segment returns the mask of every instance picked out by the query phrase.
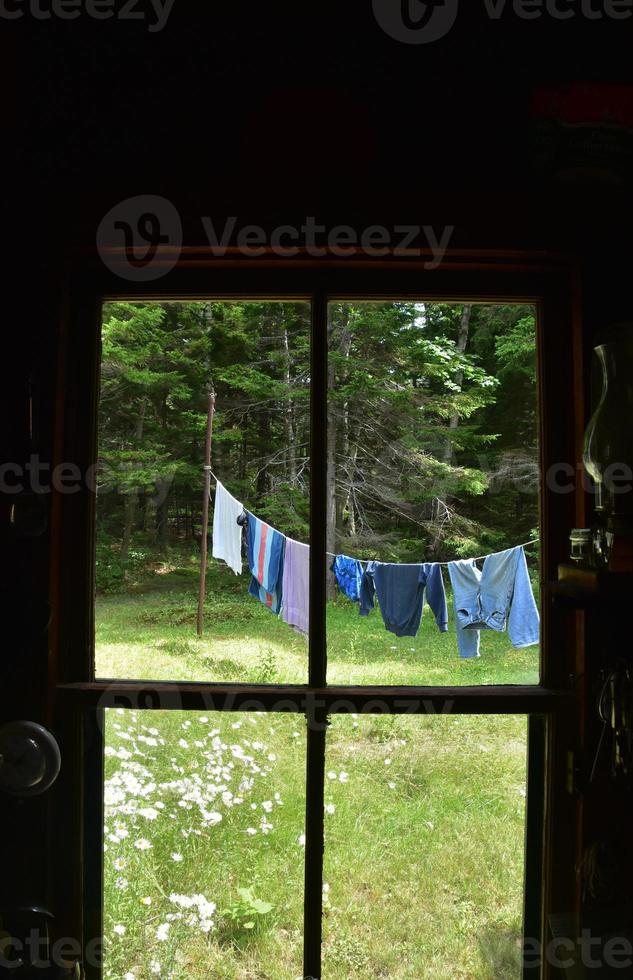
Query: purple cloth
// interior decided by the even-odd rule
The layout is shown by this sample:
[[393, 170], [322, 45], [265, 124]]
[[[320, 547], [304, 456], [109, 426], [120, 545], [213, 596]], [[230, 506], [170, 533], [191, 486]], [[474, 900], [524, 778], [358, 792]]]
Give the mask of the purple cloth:
[[309, 560], [310, 550], [308, 545], [286, 538], [286, 545], [283, 574], [282, 603], [282, 620], [304, 633], [308, 633], [309, 627]]

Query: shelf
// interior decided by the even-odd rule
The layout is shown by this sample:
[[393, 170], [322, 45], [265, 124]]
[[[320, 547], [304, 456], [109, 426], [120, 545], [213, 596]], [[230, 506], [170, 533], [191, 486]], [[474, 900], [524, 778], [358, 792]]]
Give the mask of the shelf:
[[547, 590], [555, 606], [582, 609], [633, 601], [633, 572], [611, 572], [598, 570], [576, 565], [562, 564], [558, 568], [558, 581], [547, 583]]

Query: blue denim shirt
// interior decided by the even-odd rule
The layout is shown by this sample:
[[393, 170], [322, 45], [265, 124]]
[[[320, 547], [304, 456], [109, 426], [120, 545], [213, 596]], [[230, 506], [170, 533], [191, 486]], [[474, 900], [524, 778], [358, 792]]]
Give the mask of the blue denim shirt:
[[356, 602], [360, 599], [361, 580], [363, 572], [363, 569], [360, 561], [345, 555], [337, 555], [335, 558], [331, 568], [335, 575], [339, 588], [347, 597]]
[[473, 560], [462, 560], [449, 563], [448, 569], [453, 591], [459, 654], [463, 658], [479, 657], [480, 629], [490, 629], [501, 631], [507, 629], [510, 640], [515, 647], [525, 647], [539, 643], [539, 616], [529, 579], [525, 555], [522, 547], [516, 547], [486, 557], [481, 572]]

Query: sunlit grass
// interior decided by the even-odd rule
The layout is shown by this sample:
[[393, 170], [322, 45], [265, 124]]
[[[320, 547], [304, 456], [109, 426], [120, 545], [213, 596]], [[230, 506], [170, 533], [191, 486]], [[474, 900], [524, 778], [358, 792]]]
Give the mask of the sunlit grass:
[[[201, 980], [208, 977], [283, 980], [301, 977], [305, 737], [305, 719], [290, 715], [126, 711], [107, 713], [106, 980]], [[517, 978], [522, 899], [526, 720], [514, 716], [370, 717], [333, 717], [327, 749], [324, 945], [324, 980], [367, 977], [497, 980]], [[99, 598], [97, 605], [97, 675], [108, 677], [305, 683], [307, 663], [306, 641], [245, 594], [245, 582], [216, 567], [211, 571], [203, 639], [195, 636], [195, 579], [190, 570], [167, 572], [157, 587], [128, 596]], [[418, 638], [396, 638], [385, 631], [378, 610], [365, 620], [351, 603], [340, 600], [328, 609], [329, 678], [338, 683], [413, 684], [529, 683], [537, 681], [537, 648], [514, 651], [504, 635], [483, 634], [480, 661], [460, 662], [453, 631], [441, 636], [426, 611]], [[244, 888], [273, 908], [251, 921], [237, 889]], [[142, 851], [135, 844], [141, 839], [152, 845]]]
[[[156, 577], [145, 592], [126, 596], [99, 597], [97, 605], [97, 648], [96, 671], [97, 677], [284, 683], [305, 683], [307, 679], [307, 640], [246, 594], [247, 577], [236, 578], [226, 567], [214, 564], [209, 574], [203, 638], [196, 638], [196, 567]], [[505, 633], [482, 632], [480, 658], [474, 660], [459, 659], [449, 600], [449, 633], [440, 634], [427, 607], [417, 637], [397, 637], [385, 630], [379, 610], [361, 618], [357, 605], [342, 597], [329, 605], [327, 613], [328, 643], [328, 681], [335, 684], [458, 685], [483, 684], [537, 684], [540, 670], [538, 646], [515, 650]]]

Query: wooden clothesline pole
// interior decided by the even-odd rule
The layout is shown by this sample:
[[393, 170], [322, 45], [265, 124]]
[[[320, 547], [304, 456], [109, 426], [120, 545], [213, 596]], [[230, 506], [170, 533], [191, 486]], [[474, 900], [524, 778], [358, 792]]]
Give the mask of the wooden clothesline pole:
[[201, 636], [203, 631], [204, 600], [205, 601], [208, 546], [209, 503], [211, 472], [211, 453], [213, 420], [215, 408], [215, 392], [211, 384], [208, 390], [208, 405], [205, 448], [204, 481], [203, 499], [200, 571], [199, 591], [197, 615], [197, 635]]

